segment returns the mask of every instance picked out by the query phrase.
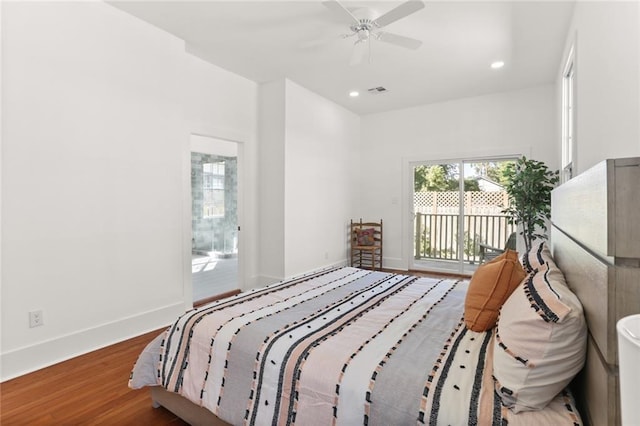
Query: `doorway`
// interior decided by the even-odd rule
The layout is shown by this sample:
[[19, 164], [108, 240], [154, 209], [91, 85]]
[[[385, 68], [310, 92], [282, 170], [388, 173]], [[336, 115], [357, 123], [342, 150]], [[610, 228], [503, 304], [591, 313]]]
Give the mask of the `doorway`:
[[197, 135], [191, 135], [191, 206], [192, 218], [191, 223], [192, 283], [194, 303], [238, 289], [238, 143]]
[[502, 249], [509, 237], [515, 230], [515, 226], [508, 223], [508, 217], [501, 212], [508, 205], [508, 196], [504, 188], [505, 179], [503, 173], [507, 164], [514, 161], [512, 158], [496, 158], [492, 159], [444, 161], [440, 162], [416, 162], [411, 164], [413, 203], [413, 224], [411, 228], [412, 254], [409, 265], [411, 269], [426, 270], [464, 274], [473, 274], [482, 259], [481, 250], [488, 246], [495, 248]]

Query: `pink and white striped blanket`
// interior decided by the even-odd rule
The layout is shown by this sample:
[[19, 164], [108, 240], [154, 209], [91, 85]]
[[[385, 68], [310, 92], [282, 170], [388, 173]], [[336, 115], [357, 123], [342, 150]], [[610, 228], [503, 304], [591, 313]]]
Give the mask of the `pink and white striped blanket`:
[[130, 386], [160, 385], [208, 409], [222, 419], [234, 425], [392, 425], [419, 424], [467, 425], [474, 424], [514, 425], [535, 424], [573, 425], [581, 423], [570, 394], [564, 391], [543, 411], [514, 414], [502, 407], [494, 391], [491, 362], [494, 332], [478, 333], [465, 329], [463, 320], [464, 302], [468, 281], [417, 277], [347, 268], [336, 268], [289, 280], [222, 300], [182, 315], [141, 357], [133, 371]]

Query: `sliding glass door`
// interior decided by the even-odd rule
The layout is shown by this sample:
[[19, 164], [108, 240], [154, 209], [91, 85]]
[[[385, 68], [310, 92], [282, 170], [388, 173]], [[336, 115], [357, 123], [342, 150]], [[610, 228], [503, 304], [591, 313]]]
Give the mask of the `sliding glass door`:
[[413, 217], [412, 238], [413, 244], [412, 269], [430, 270], [454, 273], [472, 273], [483, 258], [483, 251], [489, 247], [503, 249], [510, 234], [516, 230], [507, 223], [507, 218], [500, 212], [508, 203], [507, 195], [503, 188], [504, 180], [502, 172], [507, 163], [513, 160], [503, 159], [480, 160], [461, 160], [435, 163], [431, 162], [412, 163]]

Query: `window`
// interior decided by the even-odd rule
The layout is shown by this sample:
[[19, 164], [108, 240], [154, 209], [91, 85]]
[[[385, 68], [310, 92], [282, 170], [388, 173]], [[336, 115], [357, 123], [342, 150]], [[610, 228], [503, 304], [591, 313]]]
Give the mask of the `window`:
[[202, 164], [203, 170], [203, 218], [209, 218], [224, 217], [225, 213], [225, 161], [218, 161], [220, 162], [206, 163]]
[[569, 53], [563, 74], [562, 101], [562, 180], [567, 181], [573, 177], [576, 141], [576, 128], [575, 124], [576, 120], [576, 71], [574, 50], [573, 45]]

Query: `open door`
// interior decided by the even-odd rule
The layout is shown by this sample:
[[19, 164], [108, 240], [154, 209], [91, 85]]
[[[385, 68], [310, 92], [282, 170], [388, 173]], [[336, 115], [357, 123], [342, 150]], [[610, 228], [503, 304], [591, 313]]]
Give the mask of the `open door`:
[[202, 136], [192, 135], [191, 140], [192, 251], [192, 282], [194, 302], [202, 301], [227, 292], [238, 289], [238, 150], [237, 143]]

